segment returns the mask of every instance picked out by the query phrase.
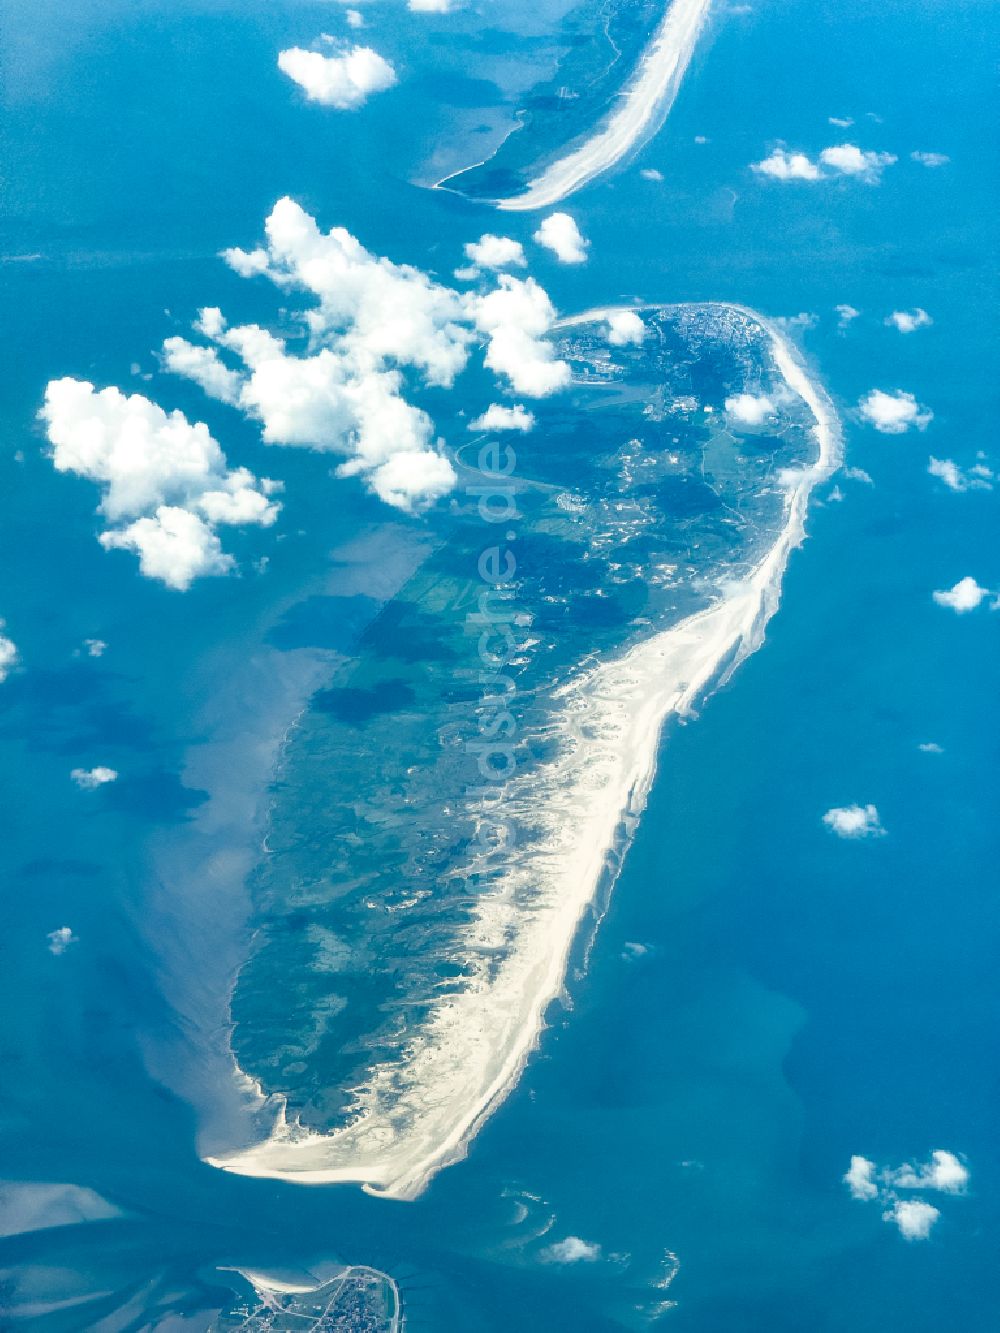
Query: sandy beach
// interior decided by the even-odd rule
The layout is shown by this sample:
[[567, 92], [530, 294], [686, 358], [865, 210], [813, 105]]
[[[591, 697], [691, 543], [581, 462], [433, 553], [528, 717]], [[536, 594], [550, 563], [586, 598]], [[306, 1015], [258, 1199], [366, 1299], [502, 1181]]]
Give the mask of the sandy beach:
[[499, 209], [511, 211], [527, 211], [551, 207], [605, 171], [655, 132], [669, 114], [710, 8], [710, 0], [673, 0], [631, 80], [619, 94], [620, 101], [604, 127], [580, 147], [553, 163], [518, 196], [493, 201]]

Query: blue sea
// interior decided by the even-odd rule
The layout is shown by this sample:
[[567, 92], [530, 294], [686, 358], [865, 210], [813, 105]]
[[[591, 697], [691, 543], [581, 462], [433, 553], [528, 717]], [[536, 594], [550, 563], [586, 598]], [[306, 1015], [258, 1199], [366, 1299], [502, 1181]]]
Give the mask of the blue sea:
[[[668, 118], [644, 144], [561, 202], [588, 243], [585, 263], [566, 264], [532, 240], [542, 214], [504, 211], [435, 183], [489, 160], [530, 105], [500, 164], [543, 162], [621, 87], [587, 33], [611, 33], [624, 71], [649, 38], [660, 8], [504, 0], [427, 12], [394, 0], [364, 0], [357, 29], [326, 0], [8, 0], [0, 29], [0, 272], [4, 311], [0, 381], [0, 619], [18, 655], [0, 684], [4, 928], [0, 933], [0, 1329], [125, 1331], [319, 1327], [447, 1333], [676, 1329], [678, 1333], [989, 1333], [1000, 1325], [995, 1276], [1000, 1214], [998, 1015], [998, 493], [996, 296], [995, 7], [984, 0], [714, 4]], [[386, 503], [328, 452], [265, 444], [259, 424], [164, 369], [159, 348], [213, 306], [235, 323], [278, 326], [301, 296], [237, 274], [219, 254], [261, 245], [266, 217], [283, 196], [372, 252], [452, 285], [466, 245], [488, 232], [516, 239], [560, 316], [635, 305], [647, 323], [643, 346], [599, 349], [593, 328], [555, 328], [550, 343], [574, 370], [573, 389], [529, 402], [539, 426], [518, 436], [518, 621], [531, 643], [518, 678], [525, 781], [517, 801], [525, 848], [543, 847], [568, 686], [708, 605], [776, 539], [785, 471], [810, 464], [810, 423], [785, 399], [753, 310], [782, 334], [838, 413], [847, 469], [818, 481], [762, 644], [661, 734], [649, 799], [618, 830], [536, 1048], [459, 1156], [412, 1198], [224, 1170], [203, 1160], [252, 1148], [245, 1075], [318, 1134], [350, 1122], [351, 1095], [378, 1061], [405, 1063], [432, 994], [460, 995], [471, 973], [460, 952], [478, 900], [409, 892], [463, 859], [453, 800], [470, 778], [442, 741], [476, 717], [482, 689], [465, 620], [482, 532], [453, 496], [414, 514]], [[55, 466], [41, 410], [47, 383], [66, 376], [137, 394], [208, 425], [231, 465], [283, 483], [273, 525], [219, 528], [233, 570], [179, 590], [142, 574], [133, 552], [101, 549], [98, 486]], [[279, 50], [368, 43], [395, 66], [396, 83], [352, 110], [311, 102], [276, 66]], [[422, 392], [464, 494], [479, 443], [468, 422], [500, 393], [478, 358], [462, 378]], [[751, 168], [777, 149], [809, 157], [843, 142], [895, 158], [868, 172], [784, 181]], [[734, 437], [679, 401], [715, 402], [744, 390], [778, 404], [764, 433]], [[876, 430], [859, 406], [873, 390], [911, 393], [933, 418], [896, 433]], [[837, 837], [825, 812], [876, 806], [871, 837]], [[959, 1186], [905, 1185], [938, 1151], [962, 1166]], [[893, 1208], [918, 1197], [938, 1210], [926, 1236], [909, 1234]], [[970, 577], [985, 594], [962, 614], [932, 597]], [[638, 437], [674, 410], [666, 454], [645, 458]], [[843, 1180], [855, 1156], [873, 1164], [869, 1197], [855, 1198]], [[959, 490], [927, 472], [931, 455], [959, 468]], [[887, 317], [920, 309], [933, 321], [904, 334]], [[70, 779], [99, 765], [119, 775], [103, 785]]]

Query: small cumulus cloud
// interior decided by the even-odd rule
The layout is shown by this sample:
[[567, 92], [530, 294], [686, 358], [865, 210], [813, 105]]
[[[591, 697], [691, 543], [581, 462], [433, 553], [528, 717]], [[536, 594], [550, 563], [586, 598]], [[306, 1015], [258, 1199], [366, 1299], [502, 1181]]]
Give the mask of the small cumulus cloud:
[[909, 155], [913, 161], [929, 168], [936, 168], [941, 167], [949, 163], [950, 159], [947, 155], [937, 152], [916, 150]]
[[98, 536], [105, 549], [129, 549], [139, 555], [141, 573], [182, 591], [198, 576], [225, 574], [234, 566], [233, 557], [223, 553], [216, 526], [226, 524], [269, 526], [277, 517], [277, 507], [268, 497], [274, 483], [259, 481], [245, 468], [230, 469], [220, 447], [203, 423], [192, 423], [179, 411], [168, 412], [141, 394], [126, 395], [114, 387], [96, 390], [94, 384], [69, 377], [49, 382], [40, 414], [53, 447], [52, 461], [57, 471], [73, 473], [98, 483], [102, 491], [99, 513], [112, 525]]
[[931, 1189], [950, 1194], [960, 1194], [965, 1192], [969, 1181], [969, 1170], [957, 1155], [947, 1150], [937, 1149], [932, 1152], [930, 1160], [926, 1163], [915, 1166], [907, 1163], [885, 1175], [887, 1182], [897, 1188], [926, 1190]]
[[70, 773], [71, 780], [82, 790], [95, 790], [99, 787], [116, 781], [119, 775], [115, 769], [105, 766], [98, 765], [91, 769], [75, 768]]
[[280, 52], [277, 61], [279, 69], [301, 87], [308, 99], [341, 110], [352, 110], [361, 107], [370, 95], [388, 89], [396, 83], [396, 73], [391, 63], [368, 46], [345, 47], [335, 54], [328, 55], [298, 47], [289, 48]]
[[903, 1200], [897, 1199], [892, 1206], [883, 1212], [883, 1220], [895, 1223], [904, 1239], [911, 1241], [928, 1239], [932, 1228], [940, 1216], [939, 1210], [933, 1205], [921, 1199]]
[[55, 956], [59, 956], [66, 952], [73, 945], [79, 941], [69, 926], [62, 926], [47, 934], [48, 950]]
[[475, 300], [474, 313], [476, 327], [489, 338], [484, 362], [488, 368], [507, 378], [515, 391], [533, 397], [544, 397], [566, 386], [571, 376], [569, 364], [555, 358], [552, 347], [542, 339], [555, 322], [555, 311], [547, 294], [533, 278], [518, 279], [508, 274], [500, 274], [497, 289]]
[[483, 413], [469, 424], [468, 430], [499, 431], [514, 430], [524, 432], [532, 430], [535, 425], [535, 416], [521, 404], [510, 405], [492, 404]]
[[601, 1255], [601, 1245], [588, 1242], [579, 1237], [571, 1235], [543, 1249], [541, 1257], [545, 1262], [565, 1264], [597, 1261]]
[[958, 492], [966, 489], [966, 483], [960, 468], [952, 459], [938, 459], [931, 455], [928, 465], [928, 473], [943, 481], [949, 489]]
[[104, 640], [97, 638], [84, 639], [84, 647], [88, 656], [92, 658], [100, 658], [106, 650], [108, 645]]
[[845, 479], [857, 481], [870, 486], [874, 485], [873, 479], [867, 471], [861, 468], [850, 466], [843, 469], [843, 475]]
[[839, 837], [847, 839], [858, 839], [885, 835], [876, 806], [870, 803], [864, 806], [856, 804], [850, 806], [830, 808], [822, 817], [822, 822]]
[[514, 239], [487, 233], [480, 237], [479, 241], [465, 244], [464, 252], [473, 265], [480, 269], [497, 270], [513, 266], [520, 267], [526, 266], [526, 258], [522, 245]]
[[356, 9], [347, 9], [345, 12], [345, 19], [349, 27], [353, 29], [359, 29], [365, 26], [365, 21], [361, 12]]
[[850, 127], [855, 123], [851, 117], [843, 117], [829, 116], [828, 123], [836, 127], [845, 129]]
[[991, 490], [994, 477], [993, 469], [981, 461], [964, 471], [953, 459], [941, 459], [931, 456], [928, 463], [928, 473], [940, 480], [953, 492], [963, 492], [971, 489]]
[[414, 12], [437, 13], [449, 13], [454, 11], [457, 6], [453, 0], [408, 0], [408, 8]]
[[844, 303], [836, 306], [835, 309], [838, 316], [838, 332], [844, 332], [848, 328], [850, 324], [860, 316], [861, 311], [849, 304]]
[[886, 325], [894, 327], [901, 333], [908, 334], [933, 324], [933, 320], [929, 314], [921, 308], [917, 307], [911, 311], [894, 310], [885, 320]]
[[572, 216], [564, 212], [557, 212], [544, 219], [534, 235], [534, 241], [553, 252], [561, 263], [576, 264], [586, 261], [589, 241], [585, 240]]
[[896, 156], [890, 153], [864, 150], [853, 144], [846, 143], [825, 148], [820, 155], [820, 160], [823, 165], [838, 174], [859, 178], [869, 183], [877, 183], [884, 168], [894, 164], [897, 160]]
[[827, 147], [821, 151], [817, 160], [810, 158], [806, 153], [778, 147], [767, 157], [751, 166], [758, 174], [780, 181], [800, 181], [815, 182], [846, 177], [854, 178], [869, 184], [876, 184], [880, 181], [883, 170], [898, 161], [893, 154], [862, 149], [855, 144], [846, 143]]
[[876, 1162], [859, 1155], [852, 1155], [849, 1168], [842, 1179], [847, 1186], [852, 1198], [859, 1200], [867, 1200], [876, 1198], [878, 1194], [878, 1186], [875, 1180]]
[[769, 156], [752, 165], [752, 169], [759, 174], [781, 181], [817, 181], [823, 178], [819, 167], [803, 152], [789, 152], [780, 148], [774, 150]]
[[989, 589], [980, 586], [972, 576], [965, 576], [950, 589], [934, 591], [932, 595], [935, 602], [960, 614], [975, 610], [989, 594]]
[[663, 182], [664, 176], [662, 172], [655, 168], [642, 168], [639, 173], [642, 178], [648, 181], [656, 183]]
[[0, 618], [0, 682], [4, 681], [18, 661], [18, 651], [16, 645], [4, 632], [4, 621]]
[[939, 755], [944, 754], [944, 749], [939, 743], [933, 742], [923, 742], [918, 744], [918, 750], [924, 753]]
[[897, 1168], [877, 1168], [875, 1162], [860, 1155], [852, 1156], [849, 1168], [843, 1179], [853, 1199], [864, 1202], [878, 1201], [882, 1208], [882, 1220], [895, 1226], [907, 1241], [927, 1240], [940, 1215], [940, 1209], [919, 1197], [901, 1197], [900, 1191], [932, 1191], [953, 1196], [965, 1194], [969, 1179], [969, 1170], [955, 1153], [939, 1149], [933, 1151], [927, 1163], [915, 1167], [907, 1163]]
[[793, 316], [780, 316], [774, 320], [781, 328], [790, 332], [803, 331], [816, 327], [819, 321], [818, 317], [814, 312], [801, 311]]
[[772, 399], [765, 395], [754, 395], [746, 392], [725, 399], [725, 410], [731, 421], [745, 427], [758, 427], [775, 414], [775, 405]]
[[859, 401], [860, 416], [878, 431], [885, 434], [902, 434], [913, 428], [924, 431], [933, 419], [933, 413], [918, 402], [912, 393], [901, 390], [887, 392], [875, 388]]
[[644, 323], [640, 316], [634, 311], [620, 311], [610, 315], [608, 322], [608, 339], [609, 343], [616, 346], [639, 345], [643, 342], [647, 331]]

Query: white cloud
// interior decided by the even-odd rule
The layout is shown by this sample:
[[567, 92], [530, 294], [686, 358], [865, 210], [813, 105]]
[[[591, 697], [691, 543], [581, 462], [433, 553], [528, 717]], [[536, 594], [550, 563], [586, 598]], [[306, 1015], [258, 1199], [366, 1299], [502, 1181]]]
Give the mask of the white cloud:
[[819, 321], [819, 317], [814, 313], [802, 311], [793, 316], [781, 316], [776, 318], [774, 322], [782, 328], [792, 332], [799, 330], [804, 331], [815, 327]]
[[850, 323], [859, 317], [861, 313], [858, 309], [848, 304], [840, 304], [835, 307], [838, 318], [838, 329], [841, 333], [846, 330]]
[[916, 1167], [907, 1163], [897, 1168], [878, 1169], [872, 1160], [859, 1156], [852, 1156], [849, 1169], [843, 1178], [853, 1198], [860, 1201], [878, 1201], [883, 1208], [882, 1217], [884, 1221], [895, 1224], [906, 1240], [926, 1240], [940, 1215], [939, 1210], [921, 1198], [900, 1198], [898, 1190], [933, 1190], [952, 1196], [965, 1194], [970, 1171], [954, 1153], [939, 1149], [933, 1151], [929, 1162]]
[[933, 320], [926, 311], [918, 307], [911, 311], [893, 311], [885, 320], [886, 326], [894, 326], [900, 333], [907, 334], [932, 324]]
[[901, 434], [913, 428], [924, 431], [933, 418], [933, 413], [918, 402], [912, 393], [900, 390], [890, 393], [875, 388], [859, 401], [859, 410], [862, 418], [874, 426], [879, 432], [889, 434]]
[[775, 406], [772, 400], [765, 395], [754, 395], [747, 392], [725, 399], [725, 410], [732, 421], [742, 426], [755, 427], [762, 425], [775, 411]]
[[948, 163], [950, 159], [947, 155], [937, 152], [930, 152], [917, 150], [910, 154], [912, 160], [925, 166], [931, 168], [935, 168], [940, 167]]
[[664, 176], [662, 172], [655, 168], [642, 168], [639, 173], [641, 178], [651, 182], [658, 183], [664, 181]]
[[140, 571], [145, 577], [157, 579], [177, 590], [186, 590], [195, 578], [228, 574], [234, 567], [234, 557], [223, 552], [219, 536], [196, 514], [177, 506], [159, 506], [153, 516], [143, 516], [122, 529], [105, 531], [98, 539], [106, 550], [125, 550], [138, 554]]
[[278, 508], [267, 496], [274, 484], [258, 480], [245, 468], [230, 469], [220, 448], [203, 423], [190, 423], [179, 410], [169, 413], [141, 394], [126, 395], [114, 387], [98, 391], [89, 382], [66, 378], [49, 382], [40, 415], [53, 448], [52, 461], [58, 471], [75, 473], [98, 483], [103, 488], [99, 511], [110, 523], [126, 525], [105, 530], [98, 538], [106, 549], [130, 549], [139, 553], [141, 572], [179, 589], [187, 588], [195, 576], [226, 573], [233, 565], [232, 558], [223, 554], [214, 524], [272, 524]]
[[608, 341], [613, 345], [619, 346], [634, 345], [640, 345], [643, 341], [647, 332], [646, 327], [640, 316], [635, 311], [620, 311], [611, 315], [608, 320]]
[[78, 768], [71, 770], [70, 777], [73, 782], [83, 790], [95, 790], [101, 786], [116, 781], [119, 775], [117, 771], [109, 767], [99, 765], [89, 770]]
[[805, 154], [800, 152], [791, 152], [778, 148], [762, 161], [752, 164], [752, 169], [760, 174], [782, 181], [800, 180], [809, 181], [817, 181], [823, 178], [820, 168]]
[[353, 29], [359, 29], [365, 26], [365, 21], [361, 12], [356, 9], [347, 9], [345, 12], [345, 19], [349, 27]]
[[918, 750], [924, 753], [939, 755], [944, 753], [944, 748], [939, 744], [935, 742], [924, 742], [918, 744]]
[[994, 477], [993, 470], [980, 461], [965, 471], [951, 459], [938, 459], [931, 455], [928, 464], [928, 473], [944, 482], [947, 487], [956, 492], [963, 492], [970, 489], [991, 490]]
[[93, 658], [100, 658], [107, 649], [107, 643], [100, 639], [92, 638], [84, 640], [84, 646], [87, 651], [87, 655]]
[[473, 265], [483, 269], [497, 270], [511, 266], [524, 267], [527, 261], [521, 243], [511, 238], [487, 233], [480, 237], [479, 241], [465, 244], [464, 249], [466, 255]]
[[63, 926], [47, 934], [49, 952], [56, 956], [62, 955], [71, 945], [79, 941], [69, 926]]
[[277, 62], [279, 69], [299, 85], [310, 100], [342, 110], [351, 110], [362, 106], [371, 94], [389, 89], [397, 82], [394, 67], [370, 47], [355, 46], [345, 48], [335, 55], [328, 56], [317, 52], [295, 47], [280, 51]]
[[573, 217], [565, 212], [556, 212], [543, 220], [533, 238], [536, 242], [552, 251], [562, 263], [573, 264], [585, 262], [589, 243], [582, 235]]
[[853, 118], [848, 117], [839, 117], [829, 116], [828, 123], [839, 128], [848, 128], [854, 124]]
[[515, 430], [525, 432], [532, 430], [536, 424], [534, 415], [519, 403], [509, 407], [499, 404], [491, 404], [483, 413], [469, 424], [468, 430], [498, 431]]
[[572, 1235], [551, 1245], [544, 1250], [541, 1257], [544, 1261], [564, 1264], [578, 1262], [594, 1262], [600, 1258], [601, 1248], [599, 1244], [591, 1243]]
[[433, 450], [403, 450], [394, 453], [372, 472], [370, 485], [375, 494], [386, 503], [401, 509], [411, 510], [430, 503], [446, 494], [454, 487], [456, 475], [450, 461]]
[[825, 825], [841, 838], [854, 839], [884, 835], [885, 831], [881, 824], [877, 808], [873, 803], [864, 806], [856, 805], [832, 808], [825, 813], [822, 818]]
[[955, 1154], [949, 1151], [940, 1149], [932, 1151], [930, 1162], [914, 1167], [908, 1163], [886, 1174], [887, 1182], [896, 1188], [925, 1190], [931, 1189], [950, 1194], [960, 1194], [965, 1192], [969, 1178], [969, 1170]]
[[[431, 418], [404, 398], [401, 366], [419, 369], [428, 383], [447, 387], [466, 363], [473, 338], [469, 310], [458, 293], [436, 284], [416, 269], [373, 256], [341, 227], [322, 234], [312, 217], [291, 200], [282, 199], [266, 221], [267, 249], [226, 251], [225, 260], [243, 276], [265, 275], [282, 290], [303, 289], [318, 298], [318, 305], [304, 315], [314, 345], [310, 354], [294, 356], [283, 341], [254, 324], [229, 328], [218, 310], [198, 327], [217, 344], [196, 361], [186, 358], [207, 390], [218, 381], [231, 402], [230, 381], [201, 369], [210, 357], [222, 364], [219, 348], [242, 359], [236, 405], [260, 422], [265, 442], [331, 451], [347, 456], [341, 474], [360, 474], [374, 493], [397, 507], [412, 509], [433, 501], [454, 486], [455, 470], [437, 447]], [[168, 348], [169, 364], [184, 373], [184, 363]]]
[[815, 182], [843, 176], [852, 177], [874, 185], [879, 181], [884, 168], [896, 162], [896, 157], [889, 153], [864, 150], [853, 144], [846, 143], [822, 149], [816, 162], [803, 152], [777, 148], [767, 157], [751, 166], [757, 173], [781, 181], [804, 181]]
[[844, 467], [843, 474], [846, 479], [855, 480], [868, 485], [874, 485], [873, 479], [869, 473], [863, 469], [855, 467]]
[[166, 369], [191, 380], [197, 384], [211, 397], [233, 405], [239, 401], [242, 382], [239, 374], [225, 366], [213, 349], [195, 345], [180, 337], [170, 337], [163, 343], [163, 358]]
[[497, 289], [483, 296], [473, 298], [472, 307], [477, 328], [489, 337], [485, 361], [488, 368], [508, 378], [515, 391], [533, 397], [546, 396], [565, 386], [571, 377], [568, 363], [555, 358], [551, 345], [542, 340], [555, 321], [555, 311], [545, 291], [531, 278], [521, 280], [507, 274], [500, 274]]
[[842, 1179], [848, 1187], [852, 1197], [858, 1200], [868, 1200], [876, 1198], [878, 1194], [878, 1186], [875, 1181], [875, 1174], [876, 1164], [871, 1160], [859, 1155], [852, 1155], [849, 1168]]
[[931, 455], [928, 465], [928, 473], [942, 480], [949, 489], [958, 492], [966, 490], [966, 482], [961, 470], [953, 460], [947, 459], [938, 459]]
[[0, 682], [4, 681], [17, 661], [18, 657], [18, 651], [13, 641], [3, 633], [4, 623], [0, 618]]
[[862, 150], [856, 145], [846, 143], [825, 148], [820, 155], [820, 163], [839, 174], [855, 177], [875, 184], [880, 178], [883, 169], [897, 161], [896, 156], [889, 153]]
[[412, 12], [446, 13], [452, 12], [456, 6], [451, 0], [408, 0], [408, 7]]
[[335, 227], [325, 234], [302, 207], [287, 197], [277, 201], [265, 225], [267, 247], [248, 252], [237, 248], [224, 251], [223, 258], [241, 276], [265, 275], [282, 290], [305, 290], [318, 298], [318, 307], [306, 316], [312, 337], [359, 362], [378, 364], [389, 361], [422, 369], [430, 383], [448, 387], [466, 363], [472, 336], [467, 326], [468, 312], [462, 297], [453, 290], [435, 283], [421, 270], [372, 255], [344, 228]]
[[[309, 333], [309, 348], [296, 356], [284, 341], [257, 325], [228, 326], [220, 310], [202, 310], [196, 329], [214, 345], [195, 349], [184, 339], [170, 339], [165, 347], [165, 363], [261, 423], [264, 442], [332, 451], [345, 456], [340, 475], [360, 475], [372, 491], [398, 507], [414, 509], [451, 490], [456, 478], [427, 413], [407, 400], [405, 371], [417, 372], [427, 385], [449, 387], [464, 368], [476, 341], [486, 341], [485, 364], [521, 394], [543, 397], [569, 382], [569, 365], [556, 359], [547, 337], [557, 317], [550, 300], [537, 282], [501, 272], [492, 291], [460, 293], [437, 283], [418, 269], [372, 255], [343, 227], [321, 232], [314, 219], [291, 199], [278, 201], [266, 222], [266, 245], [255, 250], [230, 249], [222, 256], [237, 273], [249, 278], [265, 276], [284, 293], [303, 291], [316, 299], [314, 307], [293, 315]], [[467, 248], [471, 257], [484, 264], [523, 261], [521, 245], [505, 237], [485, 236]], [[237, 357], [243, 365], [231, 370], [226, 357]]]
[[895, 1223], [903, 1237], [910, 1241], [928, 1239], [932, 1228], [940, 1216], [939, 1209], [920, 1199], [896, 1200], [890, 1208], [883, 1212], [883, 1220]]
[[97, 391], [89, 382], [66, 378], [49, 382], [40, 415], [46, 424], [56, 469], [89, 478], [104, 486], [100, 510], [111, 521], [138, 514], [169, 501], [197, 508], [205, 495], [224, 492], [246, 501], [262, 523], [268, 521], [269, 503], [257, 489], [258, 482], [245, 468], [229, 469], [221, 449], [202, 422], [191, 424], [179, 410], [168, 413], [141, 394], [126, 395], [114, 387]]
[[978, 608], [984, 598], [989, 595], [989, 590], [980, 586], [970, 575], [960, 579], [951, 589], [932, 592], [933, 599], [937, 604], [951, 609], [960, 614], [968, 612]]

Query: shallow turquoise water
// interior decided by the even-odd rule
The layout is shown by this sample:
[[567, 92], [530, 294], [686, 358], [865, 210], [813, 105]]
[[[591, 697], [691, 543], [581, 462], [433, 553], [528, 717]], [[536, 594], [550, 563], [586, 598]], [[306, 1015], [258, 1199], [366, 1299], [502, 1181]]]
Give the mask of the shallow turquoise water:
[[[151, 1075], [179, 1083], [179, 1003], [243, 956], [244, 873], [253, 863], [272, 744], [366, 621], [322, 616], [317, 597], [385, 597], [417, 559], [421, 527], [393, 518], [393, 569], [380, 587], [334, 585], [327, 554], [386, 523], [386, 512], [306, 453], [281, 452], [286, 506], [266, 577], [200, 582], [181, 598], [137, 577], [129, 557], [104, 555], [93, 539], [93, 488], [51, 472], [34, 417], [47, 378], [70, 372], [125, 386], [132, 362], [154, 372], [152, 350], [208, 300], [253, 319], [260, 302], [214, 258], [223, 245], [253, 243], [273, 199], [286, 191], [378, 252], [449, 273], [464, 241], [498, 225], [488, 210], [411, 186], [456, 124], [500, 113], [470, 57], [455, 72], [447, 20], [374, 8], [370, 27], [407, 71], [398, 88], [350, 117], [302, 105], [272, 65], [275, 50], [331, 21], [313, 6], [113, 6], [103, 0], [53, 20], [49, 7], [12, 5], [7, 22], [4, 255], [44, 257], [4, 263], [2, 606], [27, 668], [2, 686], [5, 881], [3, 1178], [88, 1185], [130, 1216], [0, 1241], [0, 1266], [38, 1300], [110, 1290], [101, 1307], [31, 1319], [42, 1329], [86, 1328], [131, 1297], [133, 1328], [199, 1326], [230, 1297], [218, 1264], [299, 1267], [330, 1257], [380, 1266], [397, 1278], [415, 1330], [646, 1328], [672, 1253], [681, 1261], [661, 1326], [690, 1330], [991, 1329], [998, 1156], [989, 1116], [995, 1096], [996, 810], [995, 616], [951, 617], [928, 596], [966, 573], [997, 587], [995, 494], [950, 495], [924, 474], [928, 452], [965, 462], [994, 445], [991, 177], [987, 170], [990, 7], [898, 1], [872, 18], [831, 3], [717, 17], [665, 128], [637, 163], [662, 169], [662, 185], [624, 169], [571, 200], [593, 256], [577, 271], [540, 259], [531, 266], [564, 312], [611, 300], [739, 300], [773, 315], [819, 314], [803, 343], [847, 417], [849, 460], [875, 479], [812, 511], [809, 544], [794, 556], [766, 645], [693, 722], [668, 736], [652, 798], [590, 957], [517, 1089], [475, 1140], [467, 1162], [445, 1171], [416, 1205], [227, 1176], [198, 1163], [189, 1102]], [[839, 1184], [852, 1152], [890, 1163], [923, 1157], [936, 1146], [965, 1153], [973, 1175], [969, 1197], [946, 1200], [931, 1243], [908, 1245]], [[835, 140], [827, 116], [855, 115], [863, 145], [899, 153], [881, 186], [761, 187], [745, 170], [778, 136], [813, 152]], [[850, 419], [850, 407], [874, 384], [911, 389], [936, 412], [928, 436], [880, 437]], [[252, 430], [175, 381], [169, 400], [224, 432], [228, 452], [260, 473], [277, 467]], [[826, 837], [821, 811], [854, 800], [876, 800], [889, 837], [858, 845]], [[551, 1238], [573, 1234], [603, 1246], [601, 1263], [540, 1264], [537, 1234], [554, 1214]], [[70, 767], [100, 761], [122, 770], [121, 784], [92, 798], [66, 781]], [[935, 325], [906, 339], [880, 325], [891, 308], [929, 309]], [[55, 960], [43, 937], [68, 921], [81, 945]], [[950, 154], [940, 173], [908, 162], [911, 148]], [[842, 301], [865, 311], [842, 337], [831, 308]], [[101, 660], [72, 657], [87, 636], [109, 641]], [[505, 217], [504, 230], [527, 241], [535, 220]], [[254, 533], [233, 547], [248, 565], [262, 550]]]

